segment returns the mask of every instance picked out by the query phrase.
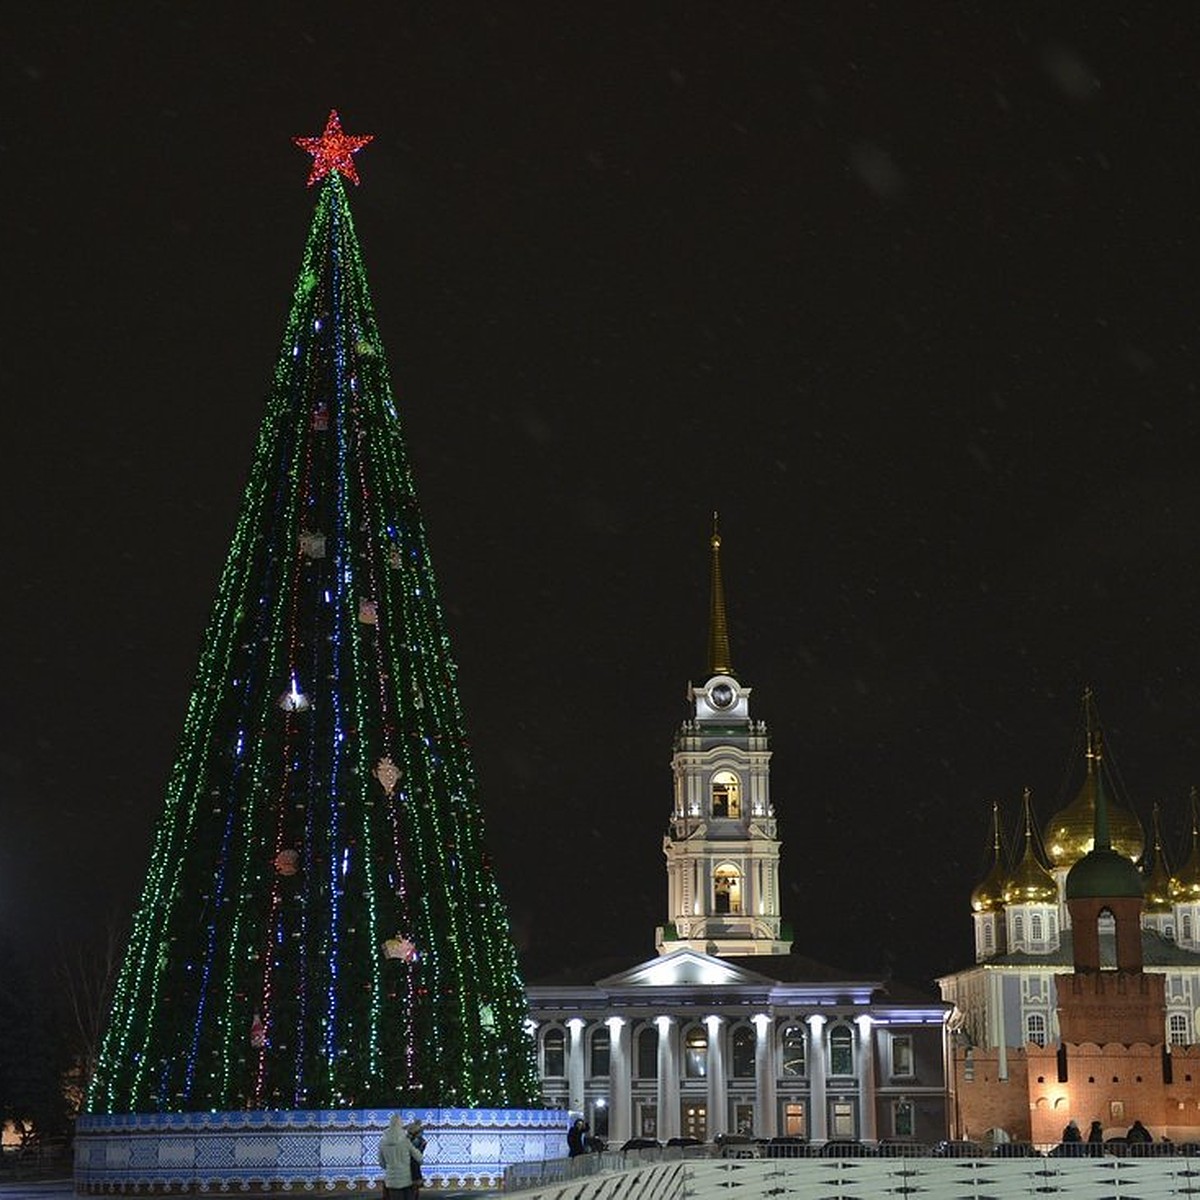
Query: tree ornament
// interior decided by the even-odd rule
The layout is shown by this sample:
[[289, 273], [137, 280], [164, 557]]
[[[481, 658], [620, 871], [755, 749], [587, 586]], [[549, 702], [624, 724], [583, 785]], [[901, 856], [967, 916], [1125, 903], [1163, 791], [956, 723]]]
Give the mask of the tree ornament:
[[393, 544], [388, 553], [388, 563], [390, 568], [394, 570], [399, 569], [403, 566], [403, 555], [401, 549], [398, 545]]
[[373, 772], [389, 798], [393, 795], [397, 783], [401, 777], [402, 773], [390, 756], [384, 756], [378, 762]]
[[293, 137], [295, 144], [313, 156], [313, 162], [307, 183], [310, 187], [332, 171], [336, 171], [357, 185], [360, 181], [351, 156], [373, 140], [373, 135], [345, 136], [340, 125], [340, 119], [336, 110], [331, 110], [321, 137]]
[[282, 850], [275, 856], [274, 867], [279, 875], [287, 877], [294, 876], [299, 868], [299, 855], [296, 850], [288, 848]]
[[249, 1039], [251, 1047], [255, 1049], [264, 1049], [268, 1043], [266, 1025], [257, 1011], [253, 1017], [250, 1028]]
[[312, 559], [320, 559], [325, 557], [326, 538], [324, 534], [317, 531], [305, 530], [300, 533], [299, 543], [302, 553]]
[[328, 405], [323, 402], [319, 402], [315, 407], [312, 418], [311, 426], [314, 431], [327, 431], [329, 423], [329, 410]]
[[408, 936], [397, 933], [394, 937], [388, 939], [383, 943], [384, 956], [389, 959], [398, 959], [411, 964], [417, 957], [417, 947]]
[[294, 675], [291, 681], [290, 689], [281, 696], [278, 702], [280, 708], [288, 712], [299, 712], [309, 710], [310, 702], [307, 696], [299, 690]]
[[361, 623], [374, 626], [378, 624], [378, 618], [377, 605], [374, 600], [366, 599], [360, 599], [358, 618]]

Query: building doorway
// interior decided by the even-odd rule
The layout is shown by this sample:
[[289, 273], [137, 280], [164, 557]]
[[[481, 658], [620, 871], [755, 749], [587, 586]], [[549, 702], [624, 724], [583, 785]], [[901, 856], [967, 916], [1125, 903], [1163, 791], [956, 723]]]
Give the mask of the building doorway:
[[681, 1136], [688, 1138], [694, 1138], [702, 1142], [707, 1141], [707, 1112], [705, 1104], [684, 1101], [681, 1106]]

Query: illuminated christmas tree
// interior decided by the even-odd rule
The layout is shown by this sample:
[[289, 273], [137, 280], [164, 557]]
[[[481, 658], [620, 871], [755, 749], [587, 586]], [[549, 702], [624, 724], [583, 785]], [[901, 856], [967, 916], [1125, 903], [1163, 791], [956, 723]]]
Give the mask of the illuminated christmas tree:
[[442, 610], [343, 181], [358, 182], [351, 155], [371, 139], [344, 135], [334, 112], [321, 138], [295, 139], [315, 157], [309, 184], [319, 184], [317, 205], [240, 515], [207, 633], [146, 881], [89, 1100], [92, 1112], [528, 1105], [538, 1094], [521, 985], [504, 909], [484, 849], [476, 786]]

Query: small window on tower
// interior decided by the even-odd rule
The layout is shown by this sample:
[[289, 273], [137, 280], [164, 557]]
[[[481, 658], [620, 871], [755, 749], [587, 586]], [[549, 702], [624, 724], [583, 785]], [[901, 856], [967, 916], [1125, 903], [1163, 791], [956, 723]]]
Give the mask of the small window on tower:
[[1030, 921], [1031, 927], [1031, 939], [1035, 942], [1041, 942], [1043, 939], [1043, 917], [1039, 914], [1033, 914]]
[[724, 770], [714, 774], [711, 787], [712, 803], [712, 814], [714, 818], [741, 818], [740, 792], [740, 784], [737, 776], [732, 771]]
[[1168, 1019], [1169, 1044], [1183, 1046], [1189, 1043], [1188, 1021], [1186, 1015], [1177, 1013], [1171, 1013]]
[[1026, 1025], [1026, 1040], [1041, 1047], [1046, 1045], [1046, 1020], [1045, 1015], [1034, 1013], [1027, 1016]]

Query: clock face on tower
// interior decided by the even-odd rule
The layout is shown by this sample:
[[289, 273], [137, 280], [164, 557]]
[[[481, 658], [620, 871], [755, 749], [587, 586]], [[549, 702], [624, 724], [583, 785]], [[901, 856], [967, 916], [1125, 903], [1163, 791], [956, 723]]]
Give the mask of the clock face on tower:
[[711, 689], [709, 697], [712, 705], [718, 709], [726, 709], [732, 705], [735, 699], [734, 689], [727, 683], [722, 682], [717, 684]]

